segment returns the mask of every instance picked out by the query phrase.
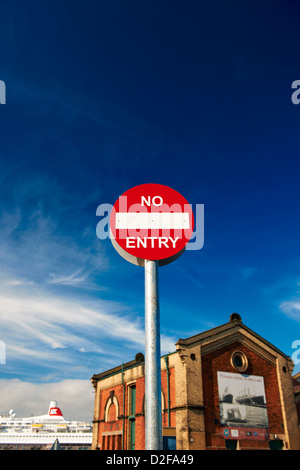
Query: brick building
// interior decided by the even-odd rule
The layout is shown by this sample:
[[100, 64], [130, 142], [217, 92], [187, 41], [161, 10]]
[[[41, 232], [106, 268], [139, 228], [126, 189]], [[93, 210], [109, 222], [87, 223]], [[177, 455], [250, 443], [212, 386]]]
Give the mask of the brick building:
[[294, 391], [294, 393], [297, 411], [298, 419], [298, 424], [300, 428], [300, 372], [293, 377]]
[[[161, 388], [163, 437], [164, 449], [191, 450], [244, 449], [300, 449], [300, 439], [292, 376], [293, 364], [291, 359], [242, 323], [241, 317], [237, 314], [232, 314], [228, 323], [186, 339], [178, 339], [175, 351], [161, 358]], [[134, 360], [92, 377], [92, 383], [95, 389], [94, 421], [92, 449], [113, 450], [143, 450], [145, 443], [144, 418], [144, 356], [139, 352]]]

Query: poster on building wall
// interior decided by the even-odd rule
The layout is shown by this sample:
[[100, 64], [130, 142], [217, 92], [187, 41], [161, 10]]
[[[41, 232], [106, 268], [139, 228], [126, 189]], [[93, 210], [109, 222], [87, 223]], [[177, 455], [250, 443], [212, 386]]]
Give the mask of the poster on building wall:
[[267, 408], [264, 383], [263, 377], [223, 372], [218, 372], [218, 385], [220, 412], [220, 421], [222, 428], [222, 434], [225, 439], [241, 439], [264, 440], [268, 438], [268, 421]]

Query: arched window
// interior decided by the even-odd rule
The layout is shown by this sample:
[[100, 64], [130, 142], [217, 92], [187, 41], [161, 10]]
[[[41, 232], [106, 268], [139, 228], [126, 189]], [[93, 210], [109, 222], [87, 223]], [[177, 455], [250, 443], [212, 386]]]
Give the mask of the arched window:
[[119, 410], [119, 406], [118, 401], [116, 397], [112, 391], [106, 403], [104, 415], [105, 422], [109, 422], [118, 420]]
[[117, 417], [116, 410], [116, 405], [114, 403], [111, 403], [110, 407], [109, 405], [108, 416], [108, 422], [115, 421], [116, 421]]

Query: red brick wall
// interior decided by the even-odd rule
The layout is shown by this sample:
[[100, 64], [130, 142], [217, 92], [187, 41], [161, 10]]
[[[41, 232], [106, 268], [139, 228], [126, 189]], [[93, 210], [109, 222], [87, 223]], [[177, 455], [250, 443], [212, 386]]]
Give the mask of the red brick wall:
[[136, 415], [140, 415], [136, 417], [135, 436], [135, 450], [143, 450], [145, 447], [145, 434], [144, 425], [145, 421], [144, 416], [144, 408], [143, 408], [145, 388], [145, 380], [143, 376], [142, 378], [138, 379], [136, 383]]
[[[221, 425], [214, 420], [220, 421], [220, 415], [217, 374], [218, 371], [237, 373], [239, 372], [231, 366], [230, 358], [233, 352], [239, 350], [245, 353], [248, 359], [248, 369], [243, 374], [262, 376], [264, 380], [270, 434], [281, 434], [285, 432], [282, 426], [283, 421], [277, 379], [276, 368], [264, 359], [242, 344], [237, 342], [206, 355], [202, 359], [202, 369], [205, 415], [206, 444], [208, 448], [225, 448], [225, 441], [221, 435]], [[268, 442], [263, 441], [245, 440], [240, 442], [241, 447], [269, 448]]]
[[[105, 432], [121, 431], [123, 428], [123, 421], [122, 419], [105, 422], [104, 420], [105, 408], [111, 392], [113, 390], [119, 404], [119, 416], [123, 414], [123, 385], [118, 385], [101, 391], [100, 400], [99, 421], [99, 436], [98, 443], [102, 449], [103, 447], [103, 442], [102, 433]], [[145, 430], [144, 407], [145, 383], [144, 376], [135, 381], [136, 391], [136, 402], [135, 435], [135, 450], [143, 450], [145, 447]], [[124, 447], [125, 449], [129, 448], [129, 443], [127, 442], [128, 428], [128, 418], [129, 410], [127, 409], [128, 405], [128, 392], [129, 388], [126, 383], [125, 392], [125, 420]], [[170, 369], [170, 374], [169, 378], [170, 384], [170, 408], [175, 407], [175, 373], [174, 369]], [[166, 410], [168, 405], [167, 400], [167, 372], [162, 370], [161, 380], [162, 388], [165, 400], [165, 408]], [[170, 411], [170, 427], [175, 427], [175, 411]], [[162, 421], [163, 427], [167, 427], [168, 423], [167, 410], [163, 415]], [[109, 419], [114, 418], [113, 411], [109, 415]], [[105, 445], [109, 442], [106, 438]], [[109, 443], [111, 444], [112, 440], [110, 439]]]
[[[113, 443], [119, 447], [121, 443], [116, 437], [114, 441], [111, 437], [109, 440], [106, 436], [104, 443], [102, 433], [107, 432], [122, 431], [123, 425], [122, 419], [116, 420], [116, 409], [114, 413], [109, 412], [109, 418], [112, 421], [105, 422], [105, 410], [107, 402], [110, 396], [110, 392], [113, 390], [116, 397], [118, 401], [119, 407], [119, 415], [123, 413], [123, 388], [122, 385], [120, 385], [101, 391], [100, 402], [100, 407], [98, 419], [100, 420], [99, 427], [99, 435], [98, 444], [102, 449], [104, 445], [106, 449], [108, 445], [111, 450]], [[125, 398], [125, 404], [126, 402], [126, 396]]]
[[[175, 411], [172, 411], [172, 407], [175, 407], [176, 403], [175, 402], [175, 369], [170, 367], [169, 372], [169, 377], [170, 409], [170, 427], [176, 427], [176, 415]], [[167, 370], [163, 370], [161, 376], [161, 384], [164, 396], [164, 409], [167, 410], [168, 406], [167, 383]], [[168, 415], [167, 411], [163, 413], [162, 424], [163, 428], [168, 426]]]

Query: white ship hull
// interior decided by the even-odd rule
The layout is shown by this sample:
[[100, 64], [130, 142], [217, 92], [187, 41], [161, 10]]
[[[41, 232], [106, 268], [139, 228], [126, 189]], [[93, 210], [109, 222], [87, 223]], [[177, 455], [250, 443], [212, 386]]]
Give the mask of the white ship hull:
[[92, 424], [66, 420], [63, 416], [55, 401], [51, 401], [47, 415], [24, 418], [15, 418], [15, 413], [11, 409], [8, 415], [0, 416], [0, 450], [3, 448], [25, 449], [32, 448], [49, 449], [57, 440], [61, 447], [74, 448], [81, 447], [85, 449], [90, 449], [92, 442]]
[[79, 434], [69, 433], [51, 433], [43, 435], [42, 433], [0, 433], [0, 445], [30, 445], [28, 444], [37, 445], [46, 445], [50, 444], [52, 445], [57, 438], [61, 445], [91, 445], [92, 439], [90, 435]]

